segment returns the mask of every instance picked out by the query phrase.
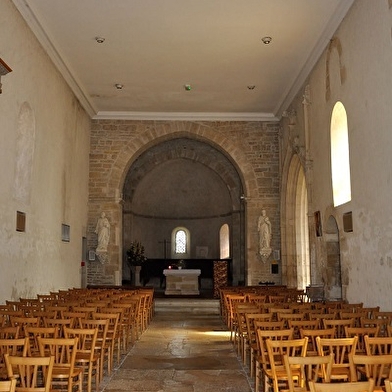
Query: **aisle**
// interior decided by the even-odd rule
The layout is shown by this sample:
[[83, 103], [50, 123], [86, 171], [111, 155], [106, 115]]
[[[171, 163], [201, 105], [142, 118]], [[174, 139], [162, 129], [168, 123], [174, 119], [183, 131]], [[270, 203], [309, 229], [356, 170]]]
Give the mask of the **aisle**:
[[104, 387], [105, 392], [114, 391], [175, 392], [248, 392], [252, 390], [247, 380], [246, 374], [237, 358], [219, 315], [201, 315], [190, 313], [168, 312], [157, 314], [148, 329], [124, 359], [121, 365]]

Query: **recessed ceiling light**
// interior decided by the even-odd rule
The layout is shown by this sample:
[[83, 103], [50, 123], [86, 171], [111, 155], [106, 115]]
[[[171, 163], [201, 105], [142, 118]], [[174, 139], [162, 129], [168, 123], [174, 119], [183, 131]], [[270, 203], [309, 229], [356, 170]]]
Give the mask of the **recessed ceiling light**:
[[123, 89], [123, 84], [118, 83], [116, 84], [115, 85], [116, 89], [120, 90]]
[[261, 39], [263, 43], [267, 45], [271, 43], [272, 39], [270, 36], [266, 36]]
[[101, 44], [102, 43], [105, 41], [105, 38], [97, 36], [98, 37], [95, 37], [96, 42]]

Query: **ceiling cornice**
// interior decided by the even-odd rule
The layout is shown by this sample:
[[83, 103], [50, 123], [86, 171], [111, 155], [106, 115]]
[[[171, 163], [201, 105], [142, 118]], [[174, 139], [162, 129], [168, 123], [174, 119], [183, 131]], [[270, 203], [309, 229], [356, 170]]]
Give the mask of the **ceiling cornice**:
[[123, 112], [101, 111], [91, 118], [97, 120], [101, 119], [122, 120], [149, 120], [184, 121], [251, 121], [276, 122], [280, 120], [271, 113], [209, 113], [205, 112], [201, 113], [183, 112]]
[[15, 6], [22, 16], [54, 64], [62, 75], [82, 106], [92, 118], [97, 112], [89, 98], [87, 93], [82, 89], [81, 84], [77, 79], [67, 63], [66, 65], [63, 57], [47, 34], [46, 34], [44, 29], [25, 0], [12, 0]]

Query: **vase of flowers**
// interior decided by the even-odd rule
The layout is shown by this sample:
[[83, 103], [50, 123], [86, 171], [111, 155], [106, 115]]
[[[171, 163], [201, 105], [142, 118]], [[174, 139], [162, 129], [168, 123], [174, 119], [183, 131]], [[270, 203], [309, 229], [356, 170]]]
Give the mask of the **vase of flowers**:
[[145, 249], [143, 245], [142, 245], [140, 241], [133, 241], [130, 246], [126, 253], [127, 258], [127, 262], [130, 267], [130, 279], [132, 283], [132, 272], [134, 272], [135, 277], [135, 281], [137, 280], [136, 285], [137, 285], [141, 284], [139, 283], [140, 279], [137, 279], [137, 278], [136, 270], [138, 269], [140, 274], [140, 270], [143, 263], [148, 259], [145, 255]]
[[180, 270], [184, 268], [185, 268], [185, 264], [184, 260], [179, 260], [177, 263], [177, 268]]

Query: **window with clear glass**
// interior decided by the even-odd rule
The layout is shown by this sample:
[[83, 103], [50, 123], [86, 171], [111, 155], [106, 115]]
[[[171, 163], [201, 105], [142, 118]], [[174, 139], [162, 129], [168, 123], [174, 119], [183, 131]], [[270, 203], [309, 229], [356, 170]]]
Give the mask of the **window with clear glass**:
[[348, 127], [347, 114], [344, 105], [338, 101], [334, 107], [331, 118], [331, 127], [330, 131], [331, 135], [331, 162], [332, 178], [333, 200], [335, 207], [351, 201], [351, 190], [350, 167], [349, 146]]
[[228, 224], [224, 224], [220, 229], [220, 258], [222, 259], [229, 258], [230, 256], [230, 247], [229, 232], [229, 228]]
[[178, 254], [185, 254], [187, 249], [187, 236], [185, 231], [183, 230], [178, 230], [175, 235], [175, 253]]

